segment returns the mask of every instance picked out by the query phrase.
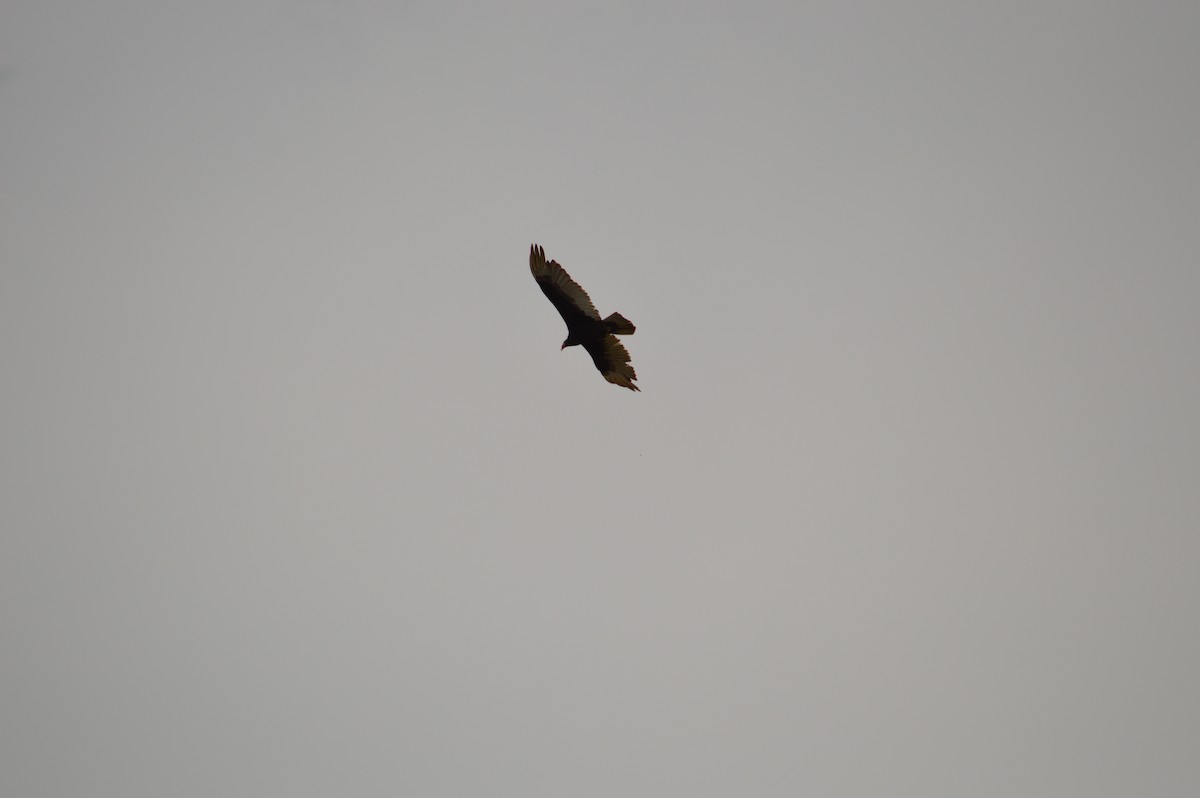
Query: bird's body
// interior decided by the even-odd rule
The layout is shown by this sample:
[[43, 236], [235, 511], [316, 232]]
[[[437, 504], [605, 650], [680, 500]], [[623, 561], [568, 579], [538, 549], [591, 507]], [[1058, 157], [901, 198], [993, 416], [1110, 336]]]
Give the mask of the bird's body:
[[627, 350], [615, 336], [633, 334], [637, 328], [617, 312], [602, 319], [587, 294], [556, 261], [546, 261], [543, 248], [535, 244], [531, 246], [530, 257], [531, 272], [542, 291], [559, 312], [568, 328], [568, 336], [561, 348], [578, 345], [583, 347], [591, 356], [596, 367], [607, 381], [634, 391], [641, 390], [634, 382], [637, 378]]

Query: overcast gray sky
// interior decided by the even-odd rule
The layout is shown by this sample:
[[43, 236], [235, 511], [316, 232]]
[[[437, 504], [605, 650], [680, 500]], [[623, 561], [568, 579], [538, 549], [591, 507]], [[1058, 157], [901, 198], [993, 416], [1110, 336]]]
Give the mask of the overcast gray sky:
[[[1200, 793], [1200, 420], [1200, 5], [1193, 2], [470, 3], [254, 0], [198, 2], [2, 0], [0, 27], [0, 790], [4, 796], [1192, 796]], [[620, 311], [639, 327], [627, 341], [644, 393], [607, 385], [581, 350], [558, 351], [565, 327], [529, 276], [526, 253], [536, 240], [584, 286], [602, 313]]]

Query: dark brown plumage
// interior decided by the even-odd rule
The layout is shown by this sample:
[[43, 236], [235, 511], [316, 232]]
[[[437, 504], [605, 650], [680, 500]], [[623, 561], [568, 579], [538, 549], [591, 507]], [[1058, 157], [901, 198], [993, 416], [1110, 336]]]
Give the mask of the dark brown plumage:
[[580, 345], [590, 354], [596, 367], [607, 381], [634, 391], [641, 390], [634, 382], [637, 378], [629, 354], [616, 335], [632, 335], [636, 329], [634, 325], [618, 313], [613, 313], [602, 320], [587, 294], [556, 261], [546, 261], [542, 246], [533, 244], [530, 253], [530, 269], [540, 288], [561, 315], [568, 328], [568, 336], [561, 348]]

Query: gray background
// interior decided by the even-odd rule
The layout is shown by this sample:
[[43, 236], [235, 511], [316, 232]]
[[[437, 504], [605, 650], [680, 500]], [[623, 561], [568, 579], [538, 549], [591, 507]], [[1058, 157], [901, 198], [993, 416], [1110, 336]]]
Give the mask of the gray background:
[[[1200, 793], [1198, 294], [1200, 287], [1200, 6], [1193, 2], [490, 4], [347, 2], [1, 2], [0, 7], [0, 793], [6, 796], [1130, 796], [1191, 796]], [[618, 309], [640, 327], [628, 342], [644, 393], [606, 385], [581, 350], [557, 351], [565, 328], [527, 273], [531, 241], [567, 266], [605, 314]]]

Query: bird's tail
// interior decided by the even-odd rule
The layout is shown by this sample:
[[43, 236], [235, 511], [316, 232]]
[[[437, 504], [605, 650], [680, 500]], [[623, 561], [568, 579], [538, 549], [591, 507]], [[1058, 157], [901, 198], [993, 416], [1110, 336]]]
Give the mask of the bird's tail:
[[608, 328], [609, 332], [618, 335], [629, 335], [634, 333], [636, 329], [635, 325], [618, 313], [614, 312], [604, 319], [604, 321]]

